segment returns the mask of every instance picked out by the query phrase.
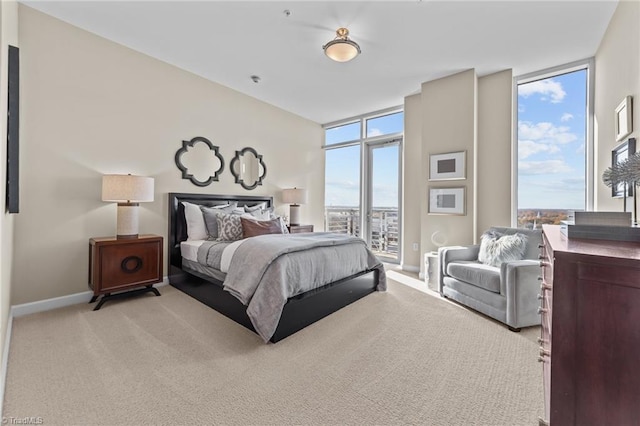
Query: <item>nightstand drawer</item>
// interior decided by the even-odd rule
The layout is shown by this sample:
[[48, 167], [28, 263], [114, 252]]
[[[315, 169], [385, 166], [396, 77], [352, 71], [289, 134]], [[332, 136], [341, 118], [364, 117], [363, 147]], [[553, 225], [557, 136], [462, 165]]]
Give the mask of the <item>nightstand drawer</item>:
[[113, 292], [135, 287], [148, 286], [162, 281], [162, 237], [145, 237], [129, 240], [105, 239], [92, 239], [90, 245], [90, 286], [94, 291], [95, 295]]

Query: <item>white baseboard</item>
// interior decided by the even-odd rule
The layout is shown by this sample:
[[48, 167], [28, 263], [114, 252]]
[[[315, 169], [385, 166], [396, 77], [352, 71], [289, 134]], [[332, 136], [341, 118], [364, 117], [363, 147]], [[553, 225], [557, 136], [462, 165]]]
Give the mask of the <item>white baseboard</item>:
[[[84, 292], [33, 302], [17, 305], [13, 305], [11, 308], [11, 315], [14, 317], [18, 317], [26, 315], [50, 310], [82, 303], [88, 303], [93, 295], [93, 291], [86, 291]], [[168, 277], [164, 277], [162, 282], [154, 285], [154, 286], [159, 287], [166, 285], [169, 283]]]
[[4, 419], [3, 415], [4, 404], [3, 406], [6, 383], [9, 351], [11, 339], [12, 331], [13, 313], [11, 308], [9, 314], [5, 337], [4, 338], [4, 343], [1, 363], [0, 368], [0, 417]]

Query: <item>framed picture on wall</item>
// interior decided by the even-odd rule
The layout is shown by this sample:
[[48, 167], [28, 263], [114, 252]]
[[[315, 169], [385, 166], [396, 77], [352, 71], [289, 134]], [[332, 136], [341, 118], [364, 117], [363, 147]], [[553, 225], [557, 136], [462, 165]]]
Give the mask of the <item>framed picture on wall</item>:
[[[626, 160], [636, 152], [636, 138], [630, 138], [617, 146], [612, 151], [612, 167], [617, 164]], [[612, 186], [612, 197], [625, 197], [625, 183], [620, 183]], [[633, 197], [633, 185], [626, 185], [626, 197]]]
[[455, 188], [429, 188], [429, 197], [428, 210], [429, 214], [465, 215], [465, 187], [459, 187]]
[[6, 207], [5, 211], [9, 213], [19, 213], [19, 90], [20, 84], [19, 79], [20, 75], [19, 68], [19, 49], [14, 46], [8, 46], [8, 83], [7, 92], [8, 102], [7, 117], [6, 166]]
[[632, 96], [626, 96], [625, 98], [618, 106], [615, 110], [615, 122], [614, 120], [615, 129], [616, 141], [622, 140], [627, 136], [633, 131], [632, 120]]
[[429, 179], [430, 181], [451, 180], [465, 179], [465, 163], [466, 151], [430, 155], [430, 168]]

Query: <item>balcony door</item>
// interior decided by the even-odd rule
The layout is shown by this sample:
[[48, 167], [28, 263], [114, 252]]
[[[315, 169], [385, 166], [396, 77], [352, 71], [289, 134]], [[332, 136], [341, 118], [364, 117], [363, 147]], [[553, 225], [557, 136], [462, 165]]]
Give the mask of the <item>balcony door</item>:
[[363, 238], [367, 241], [371, 249], [381, 260], [393, 263], [399, 263], [400, 257], [400, 209], [401, 205], [400, 194], [401, 138], [380, 142], [367, 144], [365, 177]]

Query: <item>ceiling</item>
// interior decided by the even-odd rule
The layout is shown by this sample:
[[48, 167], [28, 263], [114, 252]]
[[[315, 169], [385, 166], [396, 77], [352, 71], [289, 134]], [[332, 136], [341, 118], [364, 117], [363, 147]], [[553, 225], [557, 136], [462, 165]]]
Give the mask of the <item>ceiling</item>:
[[[615, 0], [603, 1], [394, 1], [346, 2], [328, 1], [195, 1], [38, 1], [22, 0], [24, 4], [103, 37], [319, 123], [325, 123], [402, 104], [405, 96], [419, 92], [421, 83], [472, 68], [481, 76], [510, 68], [519, 75], [593, 56], [617, 5]], [[334, 38], [336, 28], [346, 26], [353, 40], [360, 44], [363, 54], [348, 63], [332, 62], [324, 54], [321, 46]], [[253, 83], [251, 75], [259, 75], [260, 83]]]

